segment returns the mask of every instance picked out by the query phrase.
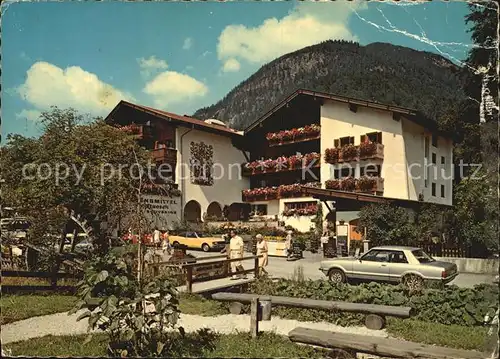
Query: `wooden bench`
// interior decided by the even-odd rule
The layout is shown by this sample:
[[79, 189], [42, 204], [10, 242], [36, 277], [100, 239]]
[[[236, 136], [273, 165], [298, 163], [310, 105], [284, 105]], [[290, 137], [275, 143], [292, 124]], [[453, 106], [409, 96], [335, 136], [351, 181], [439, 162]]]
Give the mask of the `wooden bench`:
[[290, 340], [294, 342], [312, 345], [339, 350], [342, 350], [345, 358], [349, 355], [354, 359], [356, 353], [365, 353], [383, 357], [398, 358], [413, 358], [444, 359], [483, 359], [488, 356], [484, 353], [480, 352], [448, 348], [406, 341], [390, 338], [383, 338], [352, 334], [338, 333], [312, 329], [302, 327], [298, 327], [289, 332], [288, 336]]
[[[251, 303], [252, 299], [270, 301], [273, 306], [276, 305], [299, 308], [327, 310], [367, 314], [365, 325], [370, 329], [378, 330], [383, 328], [385, 324], [385, 317], [389, 316], [401, 318], [409, 318], [412, 312], [412, 308], [371, 304], [343, 302], [337, 301], [317, 300], [305, 298], [301, 298], [277, 296], [272, 296], [242, 293], [232, 293], [220, 292], [212, 295], [212, 299], [222, 301], [230, 301], [238, 303]], [[238, 315], [238, 304], [231, 305], [231, 312]]]

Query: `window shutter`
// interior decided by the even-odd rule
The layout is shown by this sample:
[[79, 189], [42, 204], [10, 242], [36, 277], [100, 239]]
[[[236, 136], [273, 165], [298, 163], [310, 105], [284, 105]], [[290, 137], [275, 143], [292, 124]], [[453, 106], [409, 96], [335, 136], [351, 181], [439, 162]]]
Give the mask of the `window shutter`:
[[350, 137], [349, 139], [349, 143], [354, 145], [354, 137]]
[[340, 147], [340, 141], [339, 139], [335, 139], [334, 142], [334, 147], [336, 148]]
[[360, 143], [363, 143], [367, 142], [367, 136], [365, 135], [361, 135], [360, 138]]
[[377, 135], [377, 142], [380, 144], [382, 144], [382, 132], [378, 132]]

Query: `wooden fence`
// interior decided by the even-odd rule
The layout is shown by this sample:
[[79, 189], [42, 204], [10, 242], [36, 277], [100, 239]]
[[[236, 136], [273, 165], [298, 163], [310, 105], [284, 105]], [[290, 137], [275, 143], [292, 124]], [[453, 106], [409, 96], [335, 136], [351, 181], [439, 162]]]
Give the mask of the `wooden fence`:
[[1, 287], [2, 293], [11, 293], [34, 292], [46, 291], [73, 292], [77, 289], [74, 285], [58, 285], [58, 281], [61, 279], [70, 279], [77, 280], [81, 279], [84, 275], [61, 272], [34, 272], [28, 271], [6, 270], [2, 270], [1, 274], [3, 281], [8, 283], [13, 281], [11, 281], [6, 278], [30, 278], [41, 279], [42, 282], [46, 282], [46, 285], [33, 285], [29, 284], [27, 285], [21, 284], [17, 285], [11, 284], [6, 284], [2, 283]]
[[[158, 276], [160, 273], [160, 269], [169, 269], [177, 272], [177, 274], [185, 283], [187, 292], [191, 294], [193, 283], [198, 282], [224, 278], [234, 275], [242, 275], [253, 272], [256, 279], [259, 275], [258, 259], [262, 256], [249, 256], [240, 258], [232, 259], [227, 258], [227, 255], [217, 255], [219, 256], [201, 257], [196, 258], [196, 263], [187, 263], [175, 264], [168, 262], [151, 263], [147, 264], [147, 270], [150, 270], [153, 276]], [[252, 269], [242, 270], [232, 272], [230, 268], [232, 262], [236, 262], [254, 259], [254, 265]]]
[[438, 243], [437, 244], [433, 243], [428, 243], [420, 245], [425, 252], [434, 257], [452, 257], [459, 258], [470, 257], [470, 250], [465, 246], [456, 245], [452, 244]]

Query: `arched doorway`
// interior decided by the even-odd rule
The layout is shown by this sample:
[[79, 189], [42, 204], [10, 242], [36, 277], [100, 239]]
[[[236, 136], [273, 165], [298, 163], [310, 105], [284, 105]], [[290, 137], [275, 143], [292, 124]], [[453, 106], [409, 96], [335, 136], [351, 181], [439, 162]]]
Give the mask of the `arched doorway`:
[[184, 220], [190, 222], [194, 222], [198, 223], [201, 222], [201, 208], [200, 204], [196, 201], [194, 200], [190, 200], [192, 201], [187, 202], [184, 208]]
[[215, 202], [210, 203], [208, 207], [207, 208], [207, 217], [211, 220], [221, 219], [223, 216], [222, 212], [222, 208], [220, 204], [219, 203], [214, 201]]

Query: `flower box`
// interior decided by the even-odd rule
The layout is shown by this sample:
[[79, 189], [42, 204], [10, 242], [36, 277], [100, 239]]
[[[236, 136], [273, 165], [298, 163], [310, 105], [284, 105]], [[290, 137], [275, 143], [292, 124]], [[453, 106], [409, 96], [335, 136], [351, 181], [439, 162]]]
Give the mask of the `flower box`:
[[358, 160], [359, 150], [358, 146], [357, 146], [350, 144], [344, 146], [340, 148], [339, 155], [339, 162], [346, 162]]
[[351, 192], [355, 191], [356, 187], [356, 179], [352, 177], [347, 177], [340, 180], [340, 187], [342, 191], [346, 191]]
[[379, 177], [377, 177], [363, 176], [356, 180], [356, 187], [355, 191], [357, 192], [368, 193], [379, 193], [384, 191], [384, 179]]
[[315, 124], [311, 124], [303, 127], [290, 129], [291, 130], [283, 130], [278, 132], [270, 133], [265, 134], [268, 141], [270, 146], [280, 145], [293, 142], [319, 138], [321, 129], [319, 125]]
[[325, 162], [331, 164], [335, 164], [339, 162], [339, 149], [337, 148], [328, 148], [325, 150], [325, 154], [324, 156]]
[[[302, 184], [293, 184], [291, 185], [282, 185], [278, 187], [268, 187], [251, 189], [247, 189], [242, 191], [242, 200], [245, 202], [272, 200], [282, 198], [291, 198], [304, 196], [301, 189]], [[311, 183], [304, 184], [304, 186], [317, 187], [321, 184], [320, 183], [313, 182]]]
[[339, 190], [341, 189], [340, 182], [340, 180], [334, 179], [330, 180], [327, 180], [325, 183], [325, 187], [326, 189]]
[[384, 157], [384, 145], [378, 143], [370, 142], [365, 142], [359, 145], [359, 158], [362, 159], [383, 159]]

